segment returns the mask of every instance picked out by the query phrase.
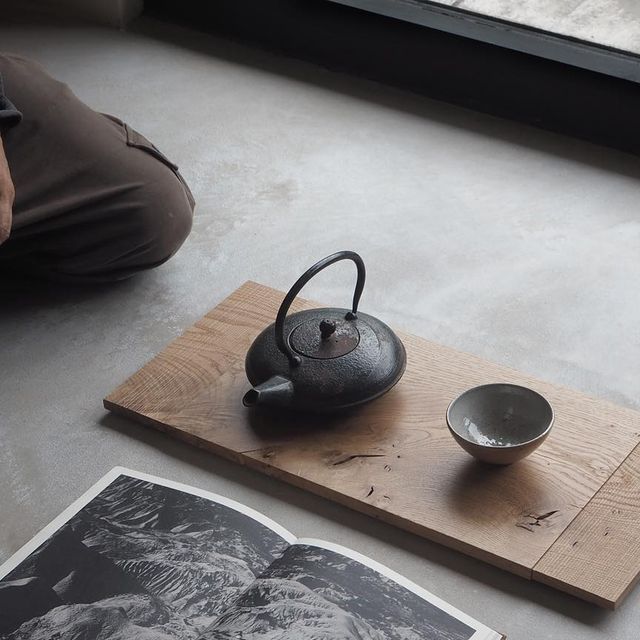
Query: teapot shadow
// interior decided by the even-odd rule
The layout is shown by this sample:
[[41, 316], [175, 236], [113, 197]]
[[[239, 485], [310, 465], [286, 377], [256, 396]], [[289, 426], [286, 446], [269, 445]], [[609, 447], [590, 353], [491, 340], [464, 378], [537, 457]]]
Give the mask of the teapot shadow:
[[344, 430], [346, 421], [357, 420], [357, 416], [362, 412], [363, 407], [356, 407], [338, 412], [326, 413], [303, 411], [297, 411], [267, 406], [246, 409], [247, 422], [251, 429], [264, 440], [280, 440], [284, 438], [289, 438], [293, 439], [307, 436], [312, 433], [319, 433], [336, 432]]
[[267, 443], [271, 443], [296, 440], [332, 438], [332, 444], [336, 446], [343, 444], [364, 440], [370, 443], [380, 442], [393, 426], [394, 417], [401, 414], [404, 400], [400, 389], [396, 387], [377, 399], [342, 410], [329, 412], [312, 412], [265, 406], [245, 408], [246, 423], [254, 433]]

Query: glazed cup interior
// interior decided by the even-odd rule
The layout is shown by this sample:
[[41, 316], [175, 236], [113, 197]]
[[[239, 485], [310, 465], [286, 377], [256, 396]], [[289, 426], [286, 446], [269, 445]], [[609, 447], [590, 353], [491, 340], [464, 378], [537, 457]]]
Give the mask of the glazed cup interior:
[[462, 394], [451, 403], [447, 412], [447, 421], [450, 429], [461, 438], [476, 446], [497, 449], [517, 447], [533, 442], [546, 436], [552, 425], [554, 417], [552, 408], [547, 400], [537, 392], [522, 386], [504, 383], [484, 385], [470, 389]]

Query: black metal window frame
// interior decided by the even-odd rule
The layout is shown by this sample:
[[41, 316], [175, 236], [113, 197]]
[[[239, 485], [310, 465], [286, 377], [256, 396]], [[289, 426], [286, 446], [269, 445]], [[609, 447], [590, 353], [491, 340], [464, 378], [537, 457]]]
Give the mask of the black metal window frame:
[[329, 0], [332, 2], [345, 5], [495, 45], [631, 81], [640, 84], [640, 56], [633, 53], [508, 21], [427, 0]]

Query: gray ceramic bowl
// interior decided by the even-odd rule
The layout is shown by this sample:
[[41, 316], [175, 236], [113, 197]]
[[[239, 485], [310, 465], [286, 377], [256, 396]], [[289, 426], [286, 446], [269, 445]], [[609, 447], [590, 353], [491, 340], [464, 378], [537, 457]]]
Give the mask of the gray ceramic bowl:
[[544, 440], [550, 431], [554, 420], [553, 409], [547, 400], [537, 392], [525, 387], [504, 383], [497, 383], [479, 386], [465, 391], [449, 405], [446, 416], [448, 428], [459, 445], [474, 457], [487, 463], [506, 465], [521, 459], [533, 452]]

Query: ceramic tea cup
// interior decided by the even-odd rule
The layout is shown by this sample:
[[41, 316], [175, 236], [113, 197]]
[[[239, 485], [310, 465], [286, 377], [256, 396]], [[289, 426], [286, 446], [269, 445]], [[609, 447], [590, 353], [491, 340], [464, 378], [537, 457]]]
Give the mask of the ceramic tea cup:
[[452, 401], [447, 410], [446, 418], [449, 429], [454, 438], [463, 449], [479, 460], [493, 464], [506, 465], [521, 459], [533, 452], [544, 440], [550, 432], [554, 419], [553, 409], [545, 398], [531, 389], [517, 385], [505, 383], [496, 383], [484, 385], [469, 389]]

